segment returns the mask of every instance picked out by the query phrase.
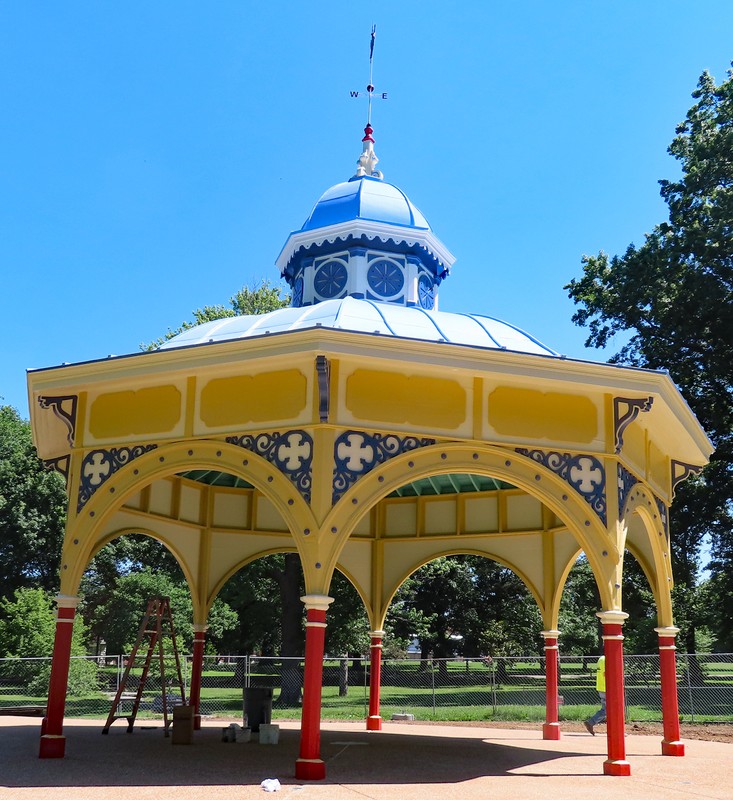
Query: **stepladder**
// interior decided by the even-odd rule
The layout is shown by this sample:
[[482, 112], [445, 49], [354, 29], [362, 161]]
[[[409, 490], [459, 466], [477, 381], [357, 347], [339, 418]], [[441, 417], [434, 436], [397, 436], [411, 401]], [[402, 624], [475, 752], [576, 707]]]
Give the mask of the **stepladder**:
[[[154, 597], [149, 599], [138, 633], [137, 639], [129, 655], [102, 733], [107, 735], [114, 720], [123, 719], [127, 721], [127, 732], [132, 733], [138, 713], [146, 695], [146, 686], [152, 682], [151, 669], [159, 675], [160, 696], [164, 733], [167, 738], [172, 719], [169, 713], [171, 704], [186, 704], [185, 688], [169, 597]], [[122, 713], [123, 704], [132, 702], [130, 713]], [[166, 665], [173, 668], [171, 678], [167, 678]], [[180, 694], [180, 700], [175, 696]]]

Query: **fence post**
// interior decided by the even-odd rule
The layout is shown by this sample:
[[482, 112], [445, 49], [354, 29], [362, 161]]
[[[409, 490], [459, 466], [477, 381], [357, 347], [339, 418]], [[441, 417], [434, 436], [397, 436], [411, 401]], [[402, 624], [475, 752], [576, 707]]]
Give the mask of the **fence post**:
[[432, 702], [433, 716], [436, 712], [436, 703], [435, 680], [435, 663], [434, 659], [431, 659], [431, 674], [432, 696]]
[[688, 695], [690, 704], [691, 722], [695, 721], [694, 701], [691, 683], [691, 672], [690, 665], [689, 654], [685, 654], [685, 658], [687, 681]]

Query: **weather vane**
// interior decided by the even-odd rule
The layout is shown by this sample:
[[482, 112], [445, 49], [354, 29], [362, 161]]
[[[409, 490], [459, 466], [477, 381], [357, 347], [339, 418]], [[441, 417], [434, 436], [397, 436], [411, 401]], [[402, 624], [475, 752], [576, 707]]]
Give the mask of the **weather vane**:
[[[371, 121], [371, 116], [372, 100], [375, 96], [384, 100], [388, 99], [387, 91], [375, 94], [375, 88], [373, 84], [373, 57], [376, 33], [376, 25], [372, 25], [370, 41], [369, 62], [369, 82], [366, 88], [366, 92], [368, 101], [368, 107], [367, 124], [370, 125]], [[360, 91], [351, 90], [349, 96], [357, 98], [363, 95]]]
[[[382, 180], [384, 175], [376, 167], [379, 160], [374, 150], [373, 130], [371, 124], [371, 117], [372, 99], [374, 95], [373, 76], [373, 56], [376, 33], [376, 25], [372, 25], [370, 44], [370, 50], [369, 63], [370, 67], [369, 82], [367, 86], [368, 110], [367, 123], [364, 129], [365, 134], [362, 140], [363, 150], [357, 161], [357, 170], [354, 177], [369, 177]], [[350, 91], [351, 97], [360, 97], [360, 91]], [[375, 95], [382, 99], [387, 99], [387, 92]]]

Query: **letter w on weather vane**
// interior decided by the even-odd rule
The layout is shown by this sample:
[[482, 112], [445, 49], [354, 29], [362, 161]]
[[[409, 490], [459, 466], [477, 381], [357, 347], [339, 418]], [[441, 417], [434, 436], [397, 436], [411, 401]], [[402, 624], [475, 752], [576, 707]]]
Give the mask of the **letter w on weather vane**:
[[357, 98], [366, 96], [368, 100], [368, 113], [367, 122], [370, 123], [371, 119], [371, 107], [372, 99], [375, 98], [386, 100], [388, 96], [387, 92], [375, 92], [375, 88], [373, 84], [373, 57], [376, 34], [376, 25], [373, 25], [371, 31], [369, 61], [369, 82], [364, 93], [357, 90], [351, 90], [349, 95], [353, 98]]

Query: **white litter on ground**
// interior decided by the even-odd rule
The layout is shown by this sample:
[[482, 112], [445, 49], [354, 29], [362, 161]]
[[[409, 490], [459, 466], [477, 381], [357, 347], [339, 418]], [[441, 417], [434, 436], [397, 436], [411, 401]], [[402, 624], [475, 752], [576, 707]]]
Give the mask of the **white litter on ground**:
[[275, 779], [266, 779], [261, 782], [261, 787], [264, 791], [269, 792], [275, 792], [281, 790], [281, 785], [278, 779], [274, 778]]

